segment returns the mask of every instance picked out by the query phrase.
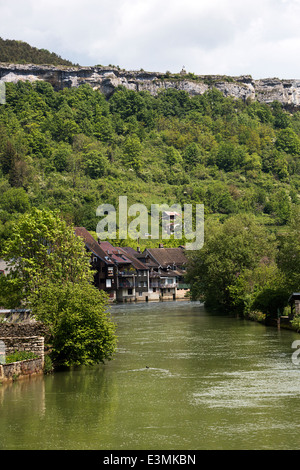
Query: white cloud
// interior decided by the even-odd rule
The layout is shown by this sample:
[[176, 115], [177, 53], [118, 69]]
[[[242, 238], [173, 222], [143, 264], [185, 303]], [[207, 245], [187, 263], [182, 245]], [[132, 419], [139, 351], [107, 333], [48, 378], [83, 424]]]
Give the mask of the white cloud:
[[300, 66], [297, 61], [300, 39], [300, 0], [128, 0], [63, 0], [0, 0], [1, 36], [8, 39], [18, 39], [26, 41], [35, 46], [46, 48], [82, 65], [107, 64], [111, 63], [127, 69], [136, 69], [143, 68], [147, 70], [164, 71], [168, 70], [178, 72], [184, 64], [187, 70], [199, 74], [226, 74], [231, 75], [250, 74], [255, 78], [274, 76], [282, 78], [300, 78]]

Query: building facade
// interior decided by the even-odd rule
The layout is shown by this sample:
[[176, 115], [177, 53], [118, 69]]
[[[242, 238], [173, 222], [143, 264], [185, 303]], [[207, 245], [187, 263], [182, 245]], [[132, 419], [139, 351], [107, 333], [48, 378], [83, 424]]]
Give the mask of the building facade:
[[140, 249], [135, 250], [130, 247], [116, 247], [106, 241], [96, 241], [90, 233], [83, 227], [77, 227], [74, 232], [83, 239], [87, 250], [91, 255], [91, 267], [94, 271], [94, 285], [99, 289], [106, 291], [109, 295], [110, 301], [124, 302], [143, 301], [175, 300], [186, 298], [190, 287], [184, 283], [184, 276], [186, 271], [187, 259], [184, 252], [184, 247], [172, 248], [165, 248], [161, 245], [154, 249], [146, 249], [141, 253]]

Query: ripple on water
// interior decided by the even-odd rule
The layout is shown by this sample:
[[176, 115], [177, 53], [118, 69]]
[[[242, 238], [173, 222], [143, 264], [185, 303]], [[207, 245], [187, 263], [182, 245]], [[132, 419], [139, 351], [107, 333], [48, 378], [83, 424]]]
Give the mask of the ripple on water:
[[180, 377], [180, 374], [175, 374], [170, 371], [171, 370], [165, 369], [160, 368], [148, 367], [147, 366], [142, 368], [130, 369], [121, 371], [119, 372], [124, 374], [131, 373], [141, 373], [141, 372], [145, 373], [159, 375], [165, 378], [166, 377]]
[[194, 405], [204, 405], [211, 408], [234, 408], [257, 407], [257, 408], [274, 406], [273, 405], [276, 400], [276, 406], [284, 406], [285, 401], [291, 398], [295, 400], [300, 398], [300, 377], [299, 370], [287, 370], [283, 368], [273, 368], [266, 370], [240, 371], [217, 373], [213, 373], [206, 376], [201, 383], [201, 391], [193, 392], [189, 401]]

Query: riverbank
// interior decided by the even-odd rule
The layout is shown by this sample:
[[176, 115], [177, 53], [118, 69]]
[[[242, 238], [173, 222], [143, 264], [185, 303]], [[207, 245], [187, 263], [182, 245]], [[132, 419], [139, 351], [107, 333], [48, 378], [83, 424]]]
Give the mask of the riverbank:
[[252, 312], [245, 318], [250, 321], [254, 321], [258, 323], [260, 323], [266, 326], [277, 327], [275, 328], [290, 330], [294, 332], [299, 333], [299, 327], [294, 325], [293, 324], [292, 319], [287, 315], [281, 315], [277, 317], [279, 318], [272, 318], [268, 317], [260, 312]]

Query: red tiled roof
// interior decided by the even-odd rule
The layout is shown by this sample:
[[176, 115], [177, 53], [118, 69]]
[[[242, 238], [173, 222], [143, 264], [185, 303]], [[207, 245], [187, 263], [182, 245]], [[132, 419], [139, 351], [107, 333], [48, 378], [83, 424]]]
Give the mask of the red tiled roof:
[[108, 258], [106, 254], [100, 246], [99, 244], [89, 232], [83, 227], [75, 227], [74, 231], [77, 236], [82, 238], [88, 250], [92, 252], [95, 256], [97, 256], [103, 261], [108, 264], [113, 265], [113, 262], [109, 259]]

